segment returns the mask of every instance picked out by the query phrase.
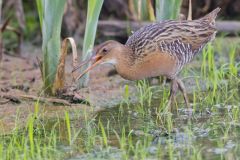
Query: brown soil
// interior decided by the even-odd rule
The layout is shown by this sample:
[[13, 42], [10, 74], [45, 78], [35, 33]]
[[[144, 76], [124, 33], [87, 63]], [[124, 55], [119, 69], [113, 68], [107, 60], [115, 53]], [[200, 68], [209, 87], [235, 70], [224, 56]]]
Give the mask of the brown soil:
[[[36, 56], [41, 57], [41, 48], [34, 46], [25, 44], [23, 48], [24, 50], [22, 57], [16, 57], [4, 54], [1, 62], [0, 63], [0, 134], [6, 134], [13, 130], [16, 126], [16, 122], [18, 122], [20, 127], [25, 125], [28, 116], [35, 111], [36, 101], [32, 98], [26, 98], [26, 96], [34, 96], [38, 98], [41, 94], [42, 78], [41, 80], [40, 70], [37, 63]], [[90, 102], [91, 105], [76, 103], [68, 105], [65, 103], [50, 103], [49, 99], [39, 104], [39, 112], [43, 117], [52, 118], [61, 117], [64, 115], [64, 111], [69, 111], [72, 115], [77, 112], [88, 113], [91, 115], [107, 107], [112, 107], [121, 103], [124, 95], [124, 85], [129, 84], [130, 102], [133, 103], [137, 101], [137, 91], [135, 87], [135, 83], [123, 79], [118, 75], [108, 76], [108, 74], [113, 68], [105, 65], [101, 65], [93, 70], [90, 75], [90, 80], [87, 88], [83, 88], [75, 92], [79, 97]], [[71, 56], [69, 55], [66, 61], [66, 74], [67, 82], [66, 86], [70, 86], [74, 84], [71, 80], [71, 75], [70, 73], [72, 69], [71, 64]], [[239, 38], [221, 39], [215, 40], [216, 44], [240, 44]], [[194, 78], [190, 78], [184, 79], [185, 86], [190, 94], [196, 86]], [[195, 67], [199, 68], [201, 66], [201, 62], [197, 61], [195, 57], [195, 61], [191, 62], [187, 67]], [[206, 90], [205, 83], [204, 81], [200, 83], [202, 91]], [[229, 46], [226, 46], [221, 52], [228, 54]], [[236, 53], [239, 53], [238, 49]], [[236, 56], [239, 57], [239, 54]]]
[[[29, 114], [33, 113], [36, 100], [22, 97], [25, 96], [34, 96], [37, 98], [41, 95], [42, 91], [41, 92], [42, 81], [39, 67], [38, 66], [36, 58], [38, 55], [40, 58], [41, 49], [27, 45], [23, 57], [16, 57], [4, 54], [1, 62], [0, 63], [0, 133], [7, 133], [13, 129], [14, 129], [16, 120], [23, 126], [25, 123]], [[79, 89], [76, 93], [82, 98], [90, 102], [91, 106], [83, 104], [72, 104], [68, 105], [51, 103], [47, 100], [39, 105], [39, 109], [40, 113], [44, 113], [44, 117], [55, 117], [64, 114], [64, 110], [71, 112], [78, 110], [85, 110], [89, 113], [94, 113], [106, 107], [117, 105], [122, 101], [125, 84], [130, 84], [129, 89], [130, 93], [135, 93], [134, 83], [123, 79], [117, 75], [109, 76], [111, 77], [106, 76], [112, 68], [112, 67], [102, 65], [93, 70], [90, 75], [90, 80], [87, 88]], [[68, 77], [67, 82], [72, 82], [71, 81], [71, 56], [68, 56], [66, 70], [67, 70], [66, 77]], [[67, 84], [68, 87], [71, 83]]]

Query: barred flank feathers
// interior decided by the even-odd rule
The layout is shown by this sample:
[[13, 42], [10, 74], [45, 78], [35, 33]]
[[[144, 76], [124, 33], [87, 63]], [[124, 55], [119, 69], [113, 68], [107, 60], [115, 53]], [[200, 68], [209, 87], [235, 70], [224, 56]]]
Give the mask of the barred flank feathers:
[[133, 50], [132, 55], [135, 59], [135, 60], [139, 59], [143, 59], [143, 57], [158, 53], [166, 54], [175, 60], [177, 64], [177, 72], [172, 75], [173, 78], [181, 69], [184, 65], [192, 60], [194, 56], [200, 52], [207, 43], [212, 41], [215, 37], [217, 31], [215, 25], [215, 19], [217, 15], [221, 8], [217, 8], [207, 15], [199, 19], [195, 20], [183, 20], [179, 21], [169, 20], [154, 23], [143, 27], [138, 30], [131, 35], [125, 45]]

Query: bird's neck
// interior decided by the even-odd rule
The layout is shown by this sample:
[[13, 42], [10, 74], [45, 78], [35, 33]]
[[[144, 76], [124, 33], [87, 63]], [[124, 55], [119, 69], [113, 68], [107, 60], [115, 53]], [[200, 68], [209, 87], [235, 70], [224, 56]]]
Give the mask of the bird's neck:
[[134, 55], [132, 49], [124, 45], [122, 45], [119, 49], [117, 54], [115, 67], [119, 75], [121, 75], [123, 78], [132, 80], [133, 79], [132, 74], [133, 76], [133, 66], [134, 62], [133, 55]]

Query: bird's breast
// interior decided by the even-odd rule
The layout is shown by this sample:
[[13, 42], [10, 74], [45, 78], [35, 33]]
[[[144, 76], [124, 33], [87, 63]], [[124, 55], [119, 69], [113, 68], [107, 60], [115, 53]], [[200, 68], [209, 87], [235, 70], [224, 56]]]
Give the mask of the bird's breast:
[[129, 65], [121, 66], [116, 67], [116, 68], [118, 72], [123, 78], [131, 80], [138, 80], [146, 78], [159, 76], [162, 75], [169, 77], [172, 77], [177, 71], [177, 63], [175, 58], [170, 56], [169, 54], [165, 53], [155, 52], [157, 53], [152, 53], [147, 55], [147, 56], [136, 59], [133, 65]]

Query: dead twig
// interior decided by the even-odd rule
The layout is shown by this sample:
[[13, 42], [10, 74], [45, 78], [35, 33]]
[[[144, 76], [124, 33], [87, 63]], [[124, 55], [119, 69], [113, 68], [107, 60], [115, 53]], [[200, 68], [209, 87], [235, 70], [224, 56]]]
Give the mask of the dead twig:
[[17, 51], [19, 54], [19, 56], [21, 52], [21, 48], [23, 37], [23, 33], [22, 35], [21, 29], [17, 29], [8, 25], [11, 19], [11, 17], [7, 18], [5, 22], [0, 26], [0, 33], [1, 31], [0, 38], [1, 38], [0, 43], [0, 60], [1, 58], [1, 57], [3, 50], [2, 38], [2, 34], [4, 31], [8, 31], [12, 32], [16, 34], [18, 39], [18, 44]]
[[25, 16], [24, 14], [22, 0], [9, 0], [4, 3], [3, 4], [3, 13], [7, 13], [9, 9], [10, 10], [14, 10], [15, 12], [15, 16], [17, 20], [19, 25], [18, 29], [16, 29], [7, 25], [6, 26], [6, 30], [12, 31], [12, 32], [16, 33], [16, 34], [18, 38], [18, 47], [16, 49], [16, 53], [19, 55], [21, 55], [22, 46], [23, 38], [23, 30], [24, 32], [26, 22], [25, 21]]
[[[11, 18], [10, 16], [8, 19], [7, 17], [7, 19], [1, 26], [1, 20], [0, 18], [0, 23], [1, 27], [0, 25], [0, 61], [2, 59], [3, 51], [3, 47], [2, 34], [3, 32], [6, 28]], [[1, 13], [1, 8], [0, 11]]]
[[192, 2], [193, 1], [189, 0], [189, 4], [188, 15], [187, 20], [192, 20]]
[[14, 1], [13, 5], [14, 3], [15, 13], [16, 17], [19, 24], [19, 27], [21, 31], [23, 31], [25, 27], [26, 22], [25, 21], [25, 13], [24, 15], [22, 0], [14, 0]]
[[9, 103], [11, 101], [8, 99], [4, 101], [0, 101], [0, 105], [3, 105]]
[[11, 17], [8, 17], [5, 21], [1, 26], [1, 28], [0, 26], [1, 32], [5, 32], [4, 31], [8, 25], [10, 21]]
[[32, 101], [37, 101], [45, 103], [47, 102], [50, 103], [62, 104], [63, 105], [72, 106], [70, 105], [72, 104], [67, 101], [62, 99], [54, 98], [49, 98], [41, 97], [30, 95], [20, 95], [21, 98], [25, 99], [34, 100]]
[[72, 104], [67, 101], [62, 99], [54, 98], [52, 98], [40, 97], [32, 95], [16, 95], [4, 94], [0, 94], [0, 97], [3, 98], [4, 98], [16, 103], [20, 103], [21, 101], [21, 99], [25, 99], [34, 101], [38, 101], [44, 103], [52, 103], [64, 105], [68, 106], [72, 106], [70, 105]]
[[18, 97], [7, 94], [1, 94], [0, 97], [3, 98], [4, 98], [12, 102], [17, 103], [21, 103], [21, 102]]

